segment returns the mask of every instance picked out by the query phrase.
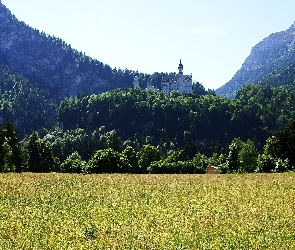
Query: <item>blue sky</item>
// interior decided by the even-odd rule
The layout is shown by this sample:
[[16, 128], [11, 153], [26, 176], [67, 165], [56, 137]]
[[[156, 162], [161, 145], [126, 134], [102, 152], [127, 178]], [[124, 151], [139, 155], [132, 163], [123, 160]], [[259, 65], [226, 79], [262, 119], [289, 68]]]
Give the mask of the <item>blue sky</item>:
[[2, 0], [2, 2], [18, 19], [39, 30], [63, 39], [74, 48], [98, 60], [111, 66], [123, 69], [138, 70], [145, 73], [162, 72], [176, 72], [180, 59], [182, 59], [185, 74], [193, 74], [193, 80], [201, 82], [207, 88], [215, 89], [223, 85], [233, 77], [251, 51], [251, 48], [270, 34], [288, 29], [295, 22], [295, 0], [285, 0], [194, 0], [184, 0], [180, 1], [172, 0], [81, 0]]

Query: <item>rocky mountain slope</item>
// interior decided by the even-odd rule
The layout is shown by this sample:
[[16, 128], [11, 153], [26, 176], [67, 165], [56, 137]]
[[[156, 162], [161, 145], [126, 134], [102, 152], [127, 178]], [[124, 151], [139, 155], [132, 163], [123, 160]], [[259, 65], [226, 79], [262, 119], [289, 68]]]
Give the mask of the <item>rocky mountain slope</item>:
[[9, 65], [14, 67], [16, 71], [29, 79], [33, 83], [40, 87], [48, 89], [56, 99], [60, 100], [67, 96], [75, 96], [79, 94], [86, 94], [99, 93], [109, 90], [113, 88], [111, 81], [112, 77], [112, 71], [111, 67], [89, 57], [84, 54], [73, 49], [61, 39], [49, 36], [44, 33], [30, 27], [23, 22], [21, 22], [0, 2], [0, 53], [4, 56], [5, 60]]
[[290, 28], [285, 31], [274, 33], [269, 36], [252, 48], [251, 54], [246, 59], [241, 68], [234, 76], [231, 80], [221, 87], [216, 90], [216, 95], [234, 96], [235, 92], [247, 83], [257, 83], [263, 79], [267, 75], [275, 71], [286, 67], [294, 62], [295, 62], [295, 22]]

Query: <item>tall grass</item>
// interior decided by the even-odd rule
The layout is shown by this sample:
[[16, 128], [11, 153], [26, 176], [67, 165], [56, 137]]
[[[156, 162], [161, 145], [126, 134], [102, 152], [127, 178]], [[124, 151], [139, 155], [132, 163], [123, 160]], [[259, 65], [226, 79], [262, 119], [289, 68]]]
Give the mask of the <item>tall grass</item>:
[[295, 174], [203, 175], [78, 175], [56, 174], [0, 174], [0, 249], [295, 249]]

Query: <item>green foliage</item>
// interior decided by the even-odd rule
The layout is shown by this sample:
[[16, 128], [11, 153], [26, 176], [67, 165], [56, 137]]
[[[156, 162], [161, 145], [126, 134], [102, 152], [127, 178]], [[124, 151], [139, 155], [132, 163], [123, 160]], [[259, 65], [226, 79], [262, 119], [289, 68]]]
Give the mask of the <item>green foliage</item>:
[[133, 173], [140, 173], [141, 171], [138, 164], [138, 154], [135, 149], [131, 146], [127, 146], [122, 153], [127, 159], [131, 167], [130, 171]]
[[234, 172], [238, 172], [240, 168], [239, 154], [240, 146], [241, 143], [239, 139], [235, 139], [229, 146], [229, 150], [226, 161], [226, 168], [230, 173]]
[[162, 161], [155, 161], [151, 163], [147, 169], [148, 173], [153, 174], [204, 174], [205, 172], [204, 168], [201, 167], [197, 165], [197, 162], [189, 160], [190, 161], [185, 161], [169, 162], [164, 160]]
[[[82, 128], [88, 133], [104, 125], [107, 131], [115, 130], [121, 140], [140, 140], [151, 139], [148, 144], [157, 145], [173, 142], [175, 147], [182, 147], [187, 143], [196, 142], [199, 151], [207, 155], [212, 154], [218, 142], [221, 149], [225, 149], [235, 137], [245, 141], [252, 140], [261, 148], [267, 138], [272, 135], [278, 130], [283, 129], [291, 117], [295, 117], [294, 107], [295, 103], [295, 95], [293, 90], [289, 88], [272, 88], [259, 85], [247, 85], [238, 92], [236, 100], [228, 100], [212, 95], [182, 95], [178, 93], [173, 93], [169, 96], [165, 94], [150, 90], [146, 91], [139, 89], [127, 89], [123, 91], [118, 89], [98, 95], [86, 96], [78, 98], [68, 98], [61, 102], [59, 109], [59, 118], [66, 130]], [[121, 144], [118, 140], [116, 150], [121, 151]]]
[[53, 152], [55, 156], [59, 158], [60, 161], [64, 161], [68, 156], [75, 152], [78, 152], [82, 159], [82, 160], [87, 161], [90, 159], [94, 152], [100, 149], [113, 148], [114, 150], [121, 151], [124, 147], [122, 139], [118, 135], [115, 130], [107, 131], [104, 126], [103, 126], [93, 131], [86, 131], [86, 129], [77, 128], [72, 130], [66, 130], [64, 131], [59, 128], [56, 128], [52, 131], [45, 130], [43, 133], [44, 135], [43, 140], [49, 142], [52, 146]]
[[259, 163], [260, 171], [267, 172], [280, 172], [293, 171], [295, 168], [295, 158], [294, 154], [295, 150], [295, 120], [291, 120], [289, 124], [282, 130], [277, 132], [275, 136], [268, 138], [264, 147], [262, 155], [260, 156]]
[[280, 158], [284, 160], [288, 158], [290, 165], [295, 167], [295, 153], [294, 155], [295, 149], [295, 120], [292, 120], [283, 130], [279, 131], [275, 134], [276, 139], [270, 146], [269, 150], [272, 155], [276, 158]]
[[28, 156], [29, 156], [28, 171], [33, 172], [49, 172], [55, 170], [56, 170], [56, 166], [57, 160], [54, 156], [52, 150], [51, 144], [50, 143], [40, 139], [37, 132], [33, 132], [30, 136], [28, 140], [27, 146]]
[[222, 162], [223, 155], [221, 154], [219, 157], [215, 154], [212, 160], [218, 164], [215, 165], [219, 166], [219, 172], [224, 173], [252, 173], [258, 171], [257, 161], [258, 155], [258, 151], [256, 147], [254, 142], [250, 140], [244, 142], [239, 138], [234, 138], [234, 139], [229, 146], [228, 153], [224, 162]]
[[20, 144], [19, 139], [19, 135], [15, 127], [10, 121], [6, 121], [5, 123], [0, 125], [0, 171], [3, 172], [20, 172], [24, 170], [26, 165], [24, 151]]
[[72, 154], [68, 156], [66, 160], [60, 165], [60, 171], [66, 173], [81, 173], [86, 172], [87, 167], [87, 163], [81, 159], [81, 156], [77, 153], [79, 152], [73, 152]]
[[[236, 98], [240, 103], [242, 105], [241, 108], [247, 110], [247, 118], [243, 119], [243, 123], [251, 123], [252, 129], [256, 129], [261, 133], [267, 135], [264, 141], [260, 140], [258, 141], [263, 145], [266, 139], [266, 138], [274, 134], [278, 130], [282, 130], [288, 123], [290, 119], [295, 117], [295, 96], [294, 85], [274, 88], [274, 87], [259, 85], [261, 84], [253, 85], [249, 84], [244, 86], [244, 88], [238, 91]], [[255, 139], [260, 139], [257, 135]], [[240, 128], [246, 127], [244, 125]], [[242, 112], [240, 111], [236, 116], [237, 115]], [[247, 139], [252, 139], [248, 137]]]
[[196, 153], [193, 159], [194, 164], [195, 163], [197, 169], [201, 169], [201, 170], [205, 171], [205, 170], [209, 165], [209, 160], [205, 155], [200, 153], [199, 151], [197, 154]]
[[258, 155], [258, 151], [256, 147], [254, 142], [250, 140], [248, 140], [244, 143], [243, 141], [241, 148], [239, 152], [240, 170], [240, 172], [249, 173], [257, 172], [258, 171], [257, 162]]
[[[105, 150], [110, 148], [124, 156], [132, 167], [129, 171], [136, 173], [145, 173], [153, 161], [163, 160], [160, 165], [168, 165], [167, 169], [177, 169], [170, 172], [191, 172], [184, 167], [179, 170], [173, 164], [193, 161], [196, 154], [204, 155], [212, 157], [201, 161], [197, 165], [204, 169], [206, 164], [219, 166], [220, 172], [233, 172], [238, 173], [255, 172], [284, 171], [292, 170], [294, 166], [292, 137], [293, 129], [276, 134], [277, 141], [267, 142], [264, 150], [258, 160], [258, 149], [262, 147], [266, 139], [271, 137], [274, 132], [283, 128], [290, 118], [294, 116], [295, 97], [294, 92], [291, 88], [273, 88], [261, 86], [247, 85], [237, 95], [237, 99], [231, 101], [212, 95], [182, 95], [176, 92], [169, 96], [152, 90], [144, 91], [140, 89], [115, 90], [98, 95], [86, 96], [80, 96], [76, 98], [68, 98], [61, 102], [59, 110], [59, 116], [63, 129], [57, 128], [53, 130], [40, 129], [41, 138], [32, 138], [25, 143], [25, 148], [28, 152], [29, 166], [27, 170], [23, 155], [24, 150], [20, 146], [16, 146], [18, 141], [17, 132], [11, 125], [4, 129], [10, 136], [3, 136], [10, 147], [4, 146], [8, 156], [12, 149], [14, 157], [10, 157], [12, 161], [6, 160], [6, 166], [14, 166], [16, 171], [30, 171], [45, 172], [59, 170], [57, 162], [63, 162], [75, 151], [80, 155], [82, 160], [87, 162], [97, 150]], [[144, 153], [144, 144], [154, 148], [157, 152], [152, 154]], [[218, 153], [213, 158], [212, 152]], [[225, 160], [224, 155], [228, 148]], [[4, 104], [9, 108], [9, 103]]]
[[160, 151], [156, 147], [149, 145], [144, 145], [140, 150], [138, 160], [138, 164], [142, 171], [145, 172], [148, 168], [152, 162], [159, 161], [161, 156], [160, 155]]
[[129, 172], [131, 167], [127, 159], [124, 154], [120, 153], [117, 152], [110, 148], [106, 149], [104, 149], [96, 151], [96, 152], [93, 156], [88, 163], [89, 166], [86, 168], [86, 172], [89, 173], [125, 173]]
[[176, 160], [179, 161], [183, 161], [192, 160], [198, 152], [198, 149], [196, 143], [192, 142], [190, 143], [186, 143], [184, 147], [176, 153], [177, 155]]
[[[132, 138], [137, 138], [141, 140], [144, 138], [151, 138], [154, 145], [175, 141], [181, 146], [196, 140], [202, 142], [203, 140], [214, 141], [218, 139], [220, 142], [225, 143], [223, 135], [229, 124], [231, 118], [232, 108], [230, 101], [211, 95], [202, 96], [198, 95], [187, 96], [176, 93], [168, 95], [150, 90], [146, 91], [139, 89], [128, 89], [124, 91], [120, 90], [114, 90], [103, 94], [80, 98], [68, 98], [61, 102], [59, 110], [59, 118], [63, 123], [65, 129], [70, 130], [79, 127], [90, 131], [103, 126], [109, 131], [113, 129], [117, 131], [122, 140], [126, 140]], [[207, 144], [204, 150], [208, 150]]]
[[15, 172], [15, 167], [13, 164], [12, 159], [13, 155], [12, 150], [8, 143], [5, 140], [2, 144], [1, 142], [0, 153], [0, 171], [3, 172]]
[[263, 153], [258, 156], [258, 167], [260, 172], [268, 173], [272, 172], [272, 170], [276, 168], [275, 159], [273, 157], [266, 153], [267, 154]]
[[51, 99], [46, 91], [36, 87], [26, 78], [19, 74], [11, 67], [0, 64], [0, 117], [11, 120], [16, 124], [18, 129], [21, 133], [22, 138], [26, 134], [43, 127], [51, 128], [55, 124], [57, 116], [55, 101]]
[[153, 161], [147, 168], [148, 173], [155, 174], [203, 174], [205, 173], [205, 169], [208, 165], [208, 160], [206, 156], [199, 153], [199, 152], [193, 156], [194, 157], [184, 159], [183, 155], [187, 155], [183, 153], [187, 149], [183, 150], [183, 149], [176, 152], [170, 153], [167, 158], [157, 161]]

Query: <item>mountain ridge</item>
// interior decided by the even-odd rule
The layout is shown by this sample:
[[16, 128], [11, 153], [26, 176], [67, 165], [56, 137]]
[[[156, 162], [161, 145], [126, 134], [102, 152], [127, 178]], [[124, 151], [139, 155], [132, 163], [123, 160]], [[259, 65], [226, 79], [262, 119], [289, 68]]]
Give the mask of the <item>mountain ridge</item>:
[[30, 27], [23, 22], [18, 20], [0, 1], [0, 47], [1, 53], [5, 55], [6, 60], [19, 72], [37, 84], [43, 85], [52, 90], [54, 97], [60, 100], [68, 96], [75, 96], [82, 93], [85, 94], [100, 93], [112, 89], [107, 78], [102, 75], [107, 74], [111, 74], [112, 69], [107, 65], [95, 60], [81, 52], [74, 50], [66, 43], [61, 39], [47, 35], [44, 33]]
[[236, 73], [230, 81], [216, 90], [217, 95], [229, 96], [233, 96], [237, 90], [247, 83], [255, 84], [262, 80], [264, 76], [271, 73], [275, 70], [286, 67], [289, 63], [295, 62], [295, 21], [287, 30], [274, 33], [265, 38], [253, 47], [249, 56], [245, 60], [242, 66]]

